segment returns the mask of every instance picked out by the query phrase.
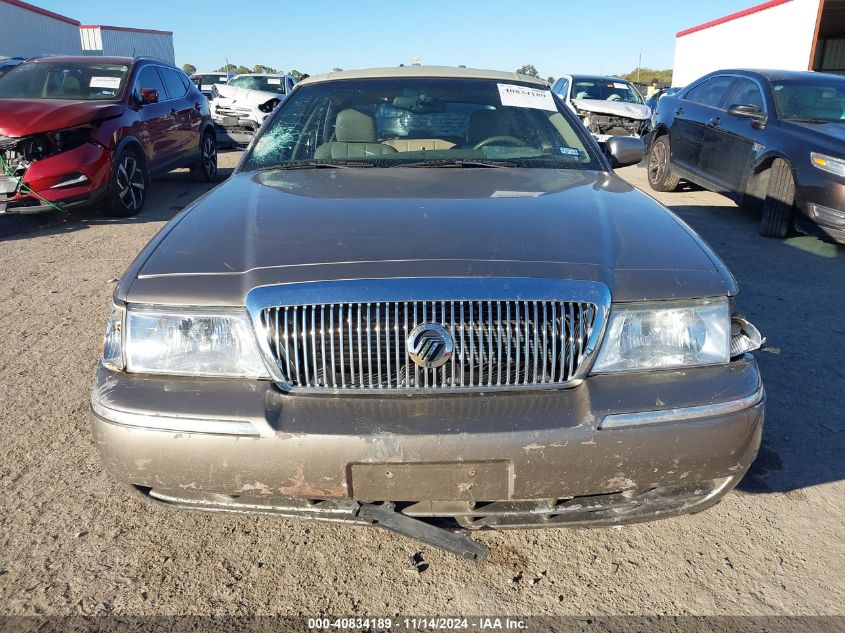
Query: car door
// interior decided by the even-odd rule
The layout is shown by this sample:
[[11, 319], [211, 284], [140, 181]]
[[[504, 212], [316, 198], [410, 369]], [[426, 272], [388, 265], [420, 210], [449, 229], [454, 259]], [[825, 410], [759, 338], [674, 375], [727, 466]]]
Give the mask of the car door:
[[761, 133], [759, 124], [747, 117], [734, 116], [727, 112], [736, 105], [755, 106], [763, 113], [767, 112], [761, 87], [753, 80], [746, 77], [736, 77], [726, 94], [718, 114], [709, 122], [704, 138], [699, 165], [701, 175], [716, 186], [717, 190], [727, 193], [740, 191], [743, 185], [744, 178], [752, 153], [754, 144]]
[[157, 67], [164, 82], [168, 95], [171, 116], [175, 119], [176, 125], [172, 132], [176, 141], [174, 158], [183, 161], [199, 152], [199, 111], [201, 104], [195, 100], [189, 99], [190, 94], [186, 84], [175, 69], [164, 67]]
[[717, 75], [704, 80], [687, 91], [677, 100], [669, 131], [672, 163], [693, 175], [699, 174], [699, 162], [708, 123], [720, 113], [719, 108], [727, 90], [734, 81], [734, 77], [727, 75]]
[[[144, 146], [151, 172], [162, 169], [175, 160], [178, 155], [177, 150], [178, 141], [173, 130], [179, 125], [172, 113], [163, 81], [155, 65], [145, 65], [140, 69], [133, 86], [133, 99], [139, 107], [139, 118], [137, 134]], [[154, 103], [144, 103], [142, 97], [143, 91], [155, 90], [158, 94], [158, 101]]]

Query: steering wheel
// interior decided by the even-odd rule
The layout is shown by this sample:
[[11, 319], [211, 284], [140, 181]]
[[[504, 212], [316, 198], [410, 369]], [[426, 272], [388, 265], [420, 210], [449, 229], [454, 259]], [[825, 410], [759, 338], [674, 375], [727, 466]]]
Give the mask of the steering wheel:
[[486, 138], [477, 143], [472, 149], [480, 149], [490, 144], [498, 144], [505, 143], [522, 147], [530, 147], [527, 143], [520, 139], [512, 136], [504, 135], [499, 135]]

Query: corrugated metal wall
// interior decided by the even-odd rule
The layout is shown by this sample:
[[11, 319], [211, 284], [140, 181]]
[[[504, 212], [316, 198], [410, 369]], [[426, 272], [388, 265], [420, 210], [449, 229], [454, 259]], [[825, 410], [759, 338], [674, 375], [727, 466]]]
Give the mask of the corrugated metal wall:
[[845, 74], [845, 38], [834, 38], [825, 40], [819, 43], [823, 50], [821, 63], [817, 70], [830, 73]]
[[147, 55], [175, 63], [175, 55], [172, 35], [167, 34], [117, 30], [101, 27], [101, 35], [104, 55], [125, 56]]
[[64, 20], [0, 0], [0, 56], [36, 57], [46, 55], [83, 55], [128, 56], [144, 55], [151, 56], [175, 63], [175, 55], [172, 35], [164, 32], [151, 32], [110, 27], [81, 26], [72, 19]]
[[52, 54], [77, 55], [82, 54], [79, 27], [78, 25], [34, 12], [0, 0], [0, 56], [10, 56], [31, 57]]

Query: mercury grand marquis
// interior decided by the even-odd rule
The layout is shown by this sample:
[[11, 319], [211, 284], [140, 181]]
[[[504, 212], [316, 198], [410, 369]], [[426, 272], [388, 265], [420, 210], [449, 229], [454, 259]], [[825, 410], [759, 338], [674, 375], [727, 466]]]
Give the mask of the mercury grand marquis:
[[271, 114], [229, 179], [180, 213], [144, 248], [115, 289], [91, 401], [94, 437], [107, 471], [149, 500], [180, 508], [267, 514], [371, 525], [398, 531], [478, 561], [488, 552], [466, 529], [612, 525], [698, 512], [717, 502], [740, 481], [757, 454], [764, 418], [764, 388], [752, 351], [760, 346], [760, 333], [735, 311], [736, 281], [709, 245], [669, 210], [614, 175], [613, 168], [639, 162], [644, 152], [640, 139], [610, 138], [603, 154], [586, 129], [542, 80], [515, 74], [459, 68], [408, 67], [332, 73], [307, 79]]

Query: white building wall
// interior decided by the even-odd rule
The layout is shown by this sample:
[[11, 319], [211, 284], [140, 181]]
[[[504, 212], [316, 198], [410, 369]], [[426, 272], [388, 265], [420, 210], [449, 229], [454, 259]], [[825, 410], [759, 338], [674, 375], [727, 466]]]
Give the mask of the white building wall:
[[175, 55], [172, 35], [164, 32], [149, 32], [115, 29], [104, 26], [100, 28], [104, 56], [126, 56], [131, 57], [141, 55], [150, 56], [165, 60], [175, 64]]
[[705, 74], [718, 70], [730, 68], [750, 68], [794, 70], [808, 70], [819, 4], [819, 0], [789, 0], [760, 11], [677, 37], [673, 70], [673, 86], [686, 86]]
[[61, 20], [0, 0], [0, 56], [34, 57], [51, 54], [72, 55], [82, 55], [79, 28], [78, 24]]

